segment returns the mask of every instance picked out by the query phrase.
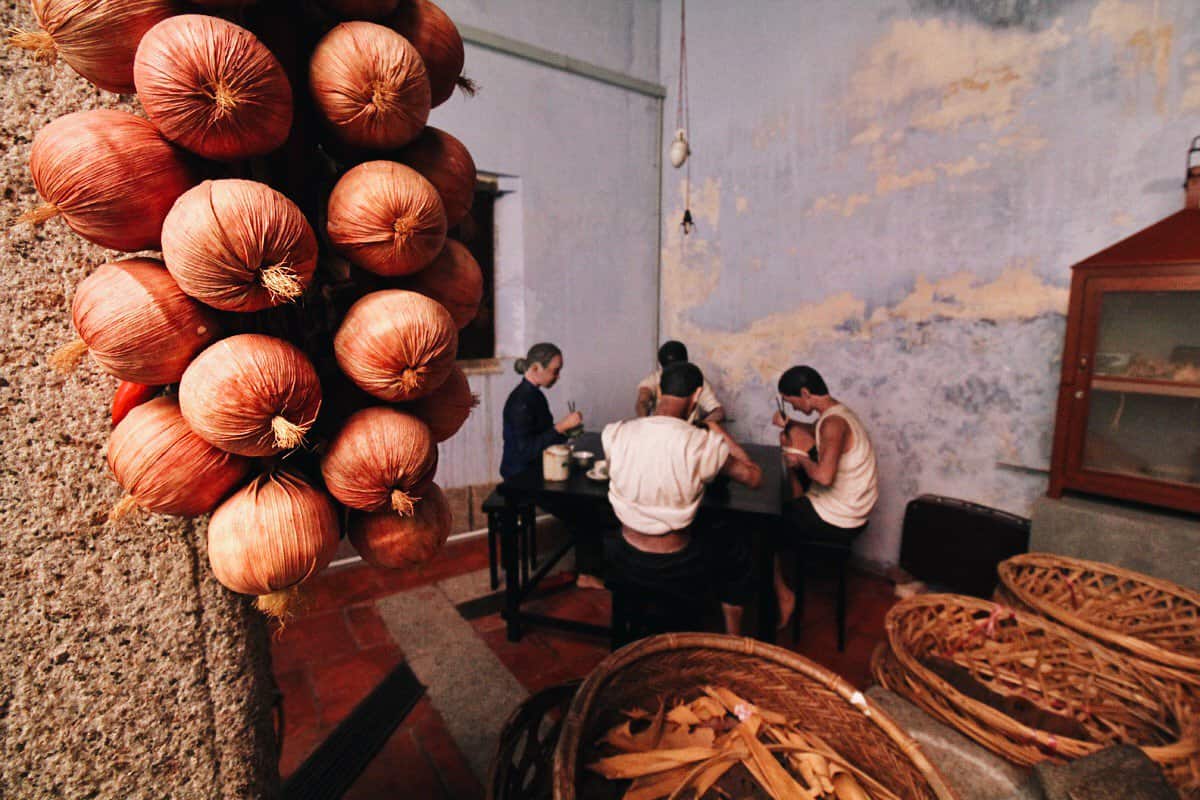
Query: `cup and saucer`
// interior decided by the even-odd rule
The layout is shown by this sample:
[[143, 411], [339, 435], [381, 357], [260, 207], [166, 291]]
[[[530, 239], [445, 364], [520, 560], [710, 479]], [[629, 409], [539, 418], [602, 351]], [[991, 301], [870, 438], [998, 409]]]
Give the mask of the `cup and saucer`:
[[585, 474], [588, 479], [599, 482], [609, 481], [608, 464], [606, 460], [601, 459], [594, 462], [591, 468]]

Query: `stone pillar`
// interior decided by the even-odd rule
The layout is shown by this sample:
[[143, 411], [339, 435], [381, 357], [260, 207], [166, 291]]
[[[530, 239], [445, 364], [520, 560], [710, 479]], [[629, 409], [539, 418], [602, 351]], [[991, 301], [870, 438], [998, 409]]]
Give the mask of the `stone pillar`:
[[[121, 495], [104, 462], [111, 396], [117, 382], [86, 360], [77, 373], [63, 377], [46, 366], [49, 353], [72, 338], [68, 309], [74, 285], [110, 254], [81, 240], [59, 219], [38, 228], [9, 227], [18, 214], [39, 202], [26, 166], [33, 135], [52, 119], [72, 111], [105, 107], [139, 111], [136, 99], [98, 91], [62, 63], [52, 68], [35, 64], [25, 53], [1, 50], [0, 159], [4, 187], [3, 254], [0, 263], [0, 585], [0, 797], [193, 798], [257, 798], [277, 795], [277, 754], [271, 714], [273, 693], [266, 626], [245, 600], [226, 591], [211, 576], [205, 551], [204, 523], [145, 516], [117, 530], [105, 526], [106, 513]], [[3, 24], [33, 29], [27, 2], [4, 2]]]
[[1193, 515], [1133, 506], [1110, 500], [1067, 496], [1061, 499], [1043, 497], [1035, 501], [1032, 516], [1030, 550], [1104, 562], [1172, 581], [1193, 590], [1200, 590], [1200, 519]]

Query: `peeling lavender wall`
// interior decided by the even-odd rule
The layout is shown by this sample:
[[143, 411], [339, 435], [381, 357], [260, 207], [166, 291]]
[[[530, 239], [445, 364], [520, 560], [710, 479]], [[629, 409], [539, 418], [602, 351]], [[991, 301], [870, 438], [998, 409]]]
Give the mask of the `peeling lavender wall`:
[[[433, 112], [430, 122], [453, 133], [469, 147], [480, 170], [519, 178], [497, 207], [497, 280], [504, 287], [497, 297], [497, 345], [502, 364], [499, 373], [471, 375], [470, 382], [482, 401], [461, 433], [442, 447], [439, 481], [448, 488], [497, 480], [501, 449], [501, 412], [508, 393], [519, 382], [511, 364], [533, 343], [549, 339], [563, 347], [567, 363], [560, 384], [547, 394], [554, 414], [565, 415], [568, 400], [574, 399], [592, 428], [631, 413], [635, 387], [654, 351], [658, 230], [658, 99], [468, 44], [465, 72], [481, 84], [475, 98], [456, 97]], [[652, 82], [658, 80], [658, 0], [598, 3], [581, 0], [531, 0], [517, 4], [492, 0], [446, 0], [439, 4], [458, 22]]]
[[[766, 0], [748, 6], [694, 0], [688, 7], [694, 233], [681, 237], [682, 173], [665, 166], [662, 335], [683, 339], [730, 405], [739, 437], [769, 442], [775, 380], [787, 365], [807, 362], [825, 373], [834, 394], [861, 413], [880, 454], [883, 496], [858, 553], [871, 561], [895, 562], [905, 502], [923, 491], [950, 495], [1025, 514], [1045, 487], [1046, 477], [1005, 469], [999, 462], [1043, 469], [1048, 465], [1070, 264], [1180, 208], [1184, 149], [1200, 128], [1200, 5], [1191, 0], [893, 0], [869, 3]], [[662, 6], [662, 83], [675, 90], [679, 32], [679, 0]], [[673, 136], [674, 94], [668, 98], [664, 136]]]

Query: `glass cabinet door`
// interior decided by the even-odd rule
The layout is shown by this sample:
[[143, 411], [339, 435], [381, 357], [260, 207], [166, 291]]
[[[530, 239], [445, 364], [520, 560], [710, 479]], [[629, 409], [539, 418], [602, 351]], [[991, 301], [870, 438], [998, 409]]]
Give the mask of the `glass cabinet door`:
[[1200, 487], [1200, 291], [1166, 291], [1104, 291], [1098, 295], [1099, 303], [1082, 460], [1082, 469]]

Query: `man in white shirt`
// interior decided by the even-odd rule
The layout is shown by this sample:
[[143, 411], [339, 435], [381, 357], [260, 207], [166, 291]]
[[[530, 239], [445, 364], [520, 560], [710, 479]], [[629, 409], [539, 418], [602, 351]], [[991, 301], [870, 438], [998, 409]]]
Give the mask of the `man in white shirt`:
[[[774, 423], [783, 428], [780, 439], [792, 484], [794, 500], [784, 512], [799, 540], [848, 549], [853, 541], [866, 527], [868, 518], [878, 499], [878, 476], [876, 455], [868, 433], [856, 414], [829, 394], [826, 383], [816, 370], [808, 366], [794, 366], [779, 378], [778, 391], [783, 401], [802, 414], [818, 413], [816, 424], [803, 423], [786, 418], [782, 411], [776, 413]], [[783, 578], [780, 559], [776, 556], [775, 585], [780, 604], [781, 627], [786, 624], [795, 606], [795, 597]]]
[[739, 633], [743, 609], [754, 587], [745, 539], [711, 530], [696, 530], [693, 524], [706, 486], [720, 474], [756, 489], [762, 483], [762, 471], [718, 423], [709, 421], [701, 428], [687, 422], [699, 401], [704, 378], [695, 364], [674, 362], [663, 370], [658, 401], [653, 415], [608, 425], [601, 437], [610, 473], [609, 501], [622, 526], [621, 535], [607, 543], [606, 562], [609, 568], [634, 584], [648, 586], [677, 597], [701, 599], [712, 586], [717, 588], [728, 633]]
[[[680, 342], [673, 340], [663, 343], [658, 352], [659, 369], [638, 383], [636, 409], [638, 417], [645, 417], [653, 413], [660, 396], [660, 386], [663, 370], [672, 363], [688, 363], [688, 353], [686, 347]], [[706, 379], [702, 385], [696, 408], [687, 419], [688, 423], [699, 420], [721, 422], [725, 420], [726, 415], [723, 407]]]

